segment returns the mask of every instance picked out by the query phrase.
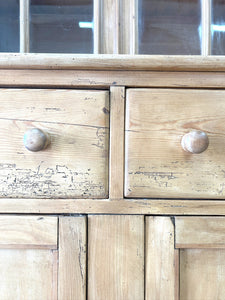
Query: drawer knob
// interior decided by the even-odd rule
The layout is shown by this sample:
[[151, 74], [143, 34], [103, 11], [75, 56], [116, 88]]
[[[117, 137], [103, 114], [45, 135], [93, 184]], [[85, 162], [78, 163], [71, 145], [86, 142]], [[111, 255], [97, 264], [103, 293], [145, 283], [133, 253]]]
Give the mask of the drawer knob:
[[33, 128], [29, 130], [24, 134], [24, 146], [30, 151], [37, 152], [35, 151], [40, 151], [46, 148], [49, 144], [49, 139], [48, 135], [41, 130], [37, 128]]
[[182, 147], [185, 151], [196, 154], [203, 152], [206, 150], [209, 144], [209, 142], [207, 134], [205, 132], [199, 131], [195, 130], [197, 131], [192, 131], [184, 135], [181, 142]]

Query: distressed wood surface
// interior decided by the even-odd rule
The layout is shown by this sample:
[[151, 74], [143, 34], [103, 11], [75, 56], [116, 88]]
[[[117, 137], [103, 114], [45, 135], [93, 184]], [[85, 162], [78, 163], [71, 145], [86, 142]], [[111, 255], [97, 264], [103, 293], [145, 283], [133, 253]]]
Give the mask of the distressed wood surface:
[[225, 73], [221, 72], [214, 72], [213, 77], [211, 72], [173, 72], [141, 71], [133, 70], [135, 71], [109, 71], [107, 70], [103, 71], [89, 70], [91, 71], [79, 70], [21, 70], [0, 69], [0, 82], [1, 86], [13, 87], [53, 87], [57, 88], [76, 87], [80, 88], [85, 87], [92, 88], [108, 88], [112, 86], [143, 87], [174, 87], [178, 88], [193, 87], [193, 88], [197, 87], [216, 88], [221, 89], [225, 87]]
[[42, 248], [57, 249], [57, 238], [58, 234], [57, 225], [57, 217], [31, 216], [0, 216], [0, 249], [3, 248]]
[[180, 252], [180, 300], [210, 300], [215, 299], [220, 300], [224, 300], [225, 290], [225, 249], [181, 249]]
[[225, 218], [221, 217], [200, 217], [196, 219], [196, 217], [176, 217], [175, 222], [176, 226], [175, 227], [176, 236], [175, 247], [178, 248], [225, 248]]
[[[225, 56], [210, 56], [190, 55], [186, 56], [172, 55], [120, 55], [104, 54], [100, 55], [86, 54], [58, 54], [36, 53], [23, 54], [17, 53], [0, 53], [0, 68], [29, 69], [63, 69], [104, 70], [147, 70], [170, 71], [225, 71]], [[113, 0], [108, 0], [109, 4]]]
[[110, 90], [111, 94], [110, 101], [110, 113], [111, 111], [110, 118], [110, 165], [109, 172], [110, 170], [109, 179], [109, 185], [110, 189], [109, 193], [109, 197], [113, 199], [123, 198], [124, 178], [124, 123], [125, 101], [125, 91], [124, 87], [112, 87]]
[[49, 300], [57, 300], [57, 278], [56, 274], [57, 266], [57, 260], [55, 257], [55, 252], [50, 250], [31, 249], [27, 250], [9, 249], [0, 249], [0, 266], [1, 270], [0, 275], [0, 300], [19, 299], [27, 299], [38, 300], [42, 299]]
[[[214, 198], [223, 199], [225, 195], [224, 183], [225, 163], [223, 150], [225, 146], [224, 128], [225, 92], [216, 90], [188, 90], [166, 89], [129, 89], [127, 93], [126, 111], [125, 158], [125, 196], [129, 197], [154, 198]], [[209, 146], [207, 150], [200, 154], [191, 154], [183, 150], [181, 144], [182, 136], [193, 130], [200, 130], [207, 133], [209, 140]]]
[[124, 198], [111, 200], [107, 199], [100, 200], [98, 199], [35, 199], [29, 198], [24, 201], [24, 199], [19, 199], [11, 198], [10, 200], [3, 197], [0, 201], [0, 213], [46, 213], [51, 214], [57, 213], [96, 214], [123, 214], [140, 215], [145, 214], [150, 215], [157, 215], [161, 214], [170, 215], [206, 215], [225, 216], [225, 201], [207, 200], [187, 200], [152, 199], [154, 200], [146, 199], [130, 199]]
[[59, 291], [58, 300], [71, 299], [86, 300], [86, 251], [87, 247], [86, 234], [86, 217], [60, 217], [59, 220], [59, 272], [58, 276], [59, 280]]
[[[0, 197], [40, 197], [51, 198], [58, 197], [65, 198], [88, 197], [105, 198], [108, 193], [108, 162], [109, 106], [108, 92], [102, 91], [47, 90], [1, 89], [0, 94], [1, 103], [0, 118], [0, 125], [1, 131], [0, 140], [2, 147], [0, 153]], [[23, 146], [23, 135], [30, 128], [38, 128], [49, 134], [51, 143], [44, 151], [36, 152], [30, 152]]]
[[96, 216], [93, 215], [88, 217], [88, 300], [119, 300], [123, 299], [136, 300], [144, 300], [144, 216], [112, 216], [108, 215]]
[[145, 251], [146, 255], [145, 264], [145, 300], [163, 300], [165, 299], [178, 300], [179, 273], [178, 271], [179, 267], [177, 263], [176, 264], [178, 250], [174, 249], [174, 225], [169, 217], [146, 217], [146, 223], [145, 221], [146, 230], [146, 234]]

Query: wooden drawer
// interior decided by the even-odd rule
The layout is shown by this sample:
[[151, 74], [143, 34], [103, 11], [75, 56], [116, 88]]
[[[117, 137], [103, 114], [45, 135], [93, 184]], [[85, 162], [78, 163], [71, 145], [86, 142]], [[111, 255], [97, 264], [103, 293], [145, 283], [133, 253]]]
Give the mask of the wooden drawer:
[[[103, 198], [108, 196], [108, 147], [109, 125], [109, 96], [107, 91], [64, 90], [38, 89], [0, 89], [0, 125], [1, 129], [0, 138], [1, 147], [0, 154], [0, 197], [8, 197], [83, 198]], [[31, 128], [37, 128], [42, 130], [50, 136], [50, 144], [46, 149], [36, 152], [28, 151], [23, 144], [24, 133]]]
[[[156, 198], [197, 198], [201, 199], [208, 198], [216, 198], [221, 199], [225, 197], [225, 158], [224, 154], [225, 144], [225, 91], [219, 90], [206, 90], [164, 89], [127, 89], [125, 137], [125, 197]], [[195, 130], [205, 132], [208, 136], [209, 146], [203, 153], [195, 154], [183, 150], [181, 143], [182, 137], [186, 134]]]

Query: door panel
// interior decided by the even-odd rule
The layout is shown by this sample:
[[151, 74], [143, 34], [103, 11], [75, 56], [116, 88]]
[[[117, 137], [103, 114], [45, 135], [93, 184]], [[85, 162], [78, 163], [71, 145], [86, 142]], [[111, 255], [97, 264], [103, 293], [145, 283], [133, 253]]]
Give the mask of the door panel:
[[88, 219], [88, 300], [119, 300], [123, 299], [136, 300], [144, 300], [144, 216], [112, 216], [107, 215], [97, 216], [92, 215]]

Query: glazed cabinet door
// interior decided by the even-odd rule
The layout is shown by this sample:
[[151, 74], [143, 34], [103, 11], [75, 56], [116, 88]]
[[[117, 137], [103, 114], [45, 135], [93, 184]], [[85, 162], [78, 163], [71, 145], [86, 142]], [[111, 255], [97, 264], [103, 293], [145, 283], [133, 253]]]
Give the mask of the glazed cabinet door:
[[0, 300], [7, 300], [14, 299], [23, 300], [37, 300], [42, 299], [46, 300], [67, 299], [78, 299], [82, 300], [86, 299], [86, 287], [85, 283], [86, 257], [86, 240], [85, 217], [62, 217], [30, 216], [0, 216], [0, 223]]
[[146, 217], [146, 300], [159, 300], [163, 299], [188, 300], [210, 300], [215, 299], [220, 300], [224, 299], [225, 289], [225, 219], [218, 217], [177, 217], [173, 218], [165, 217]]

